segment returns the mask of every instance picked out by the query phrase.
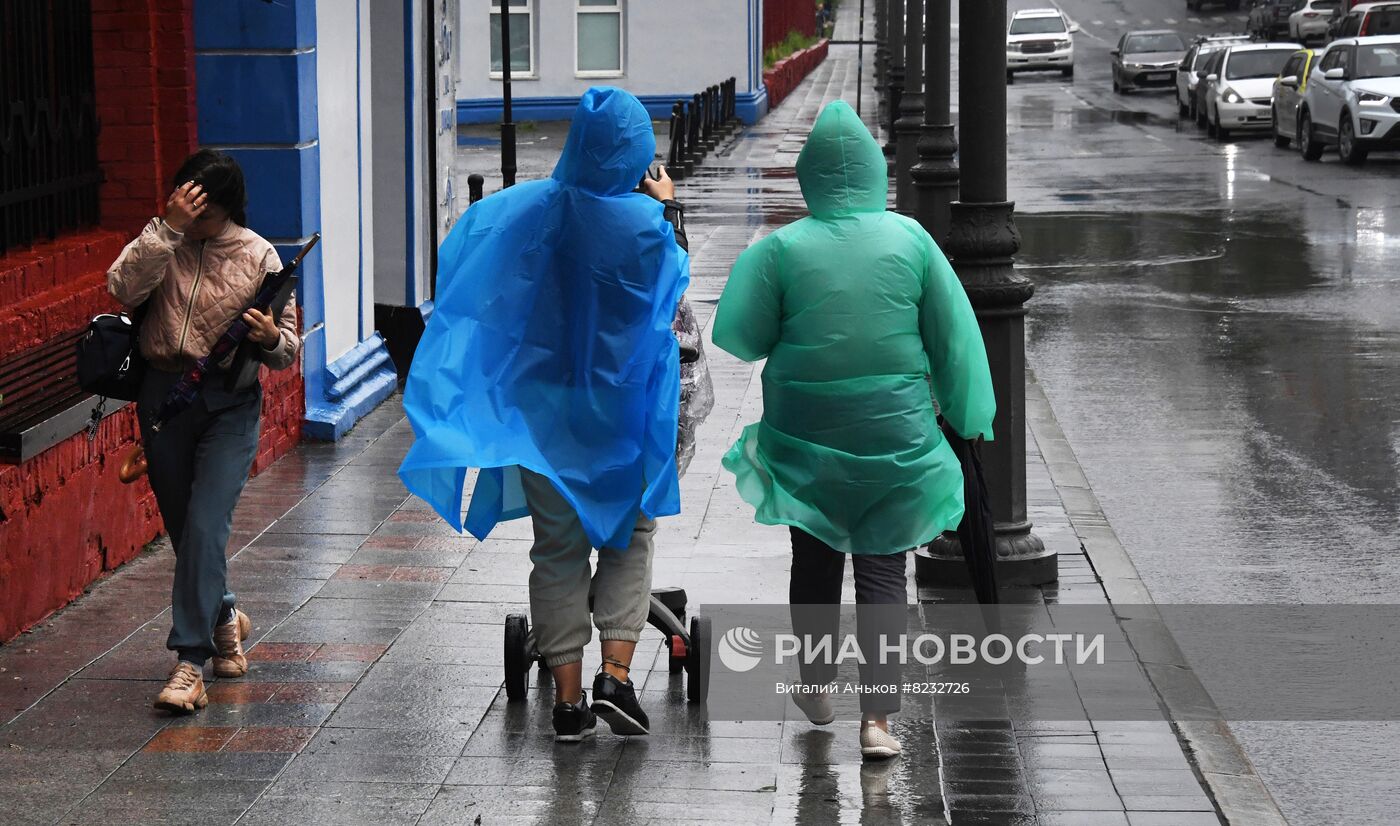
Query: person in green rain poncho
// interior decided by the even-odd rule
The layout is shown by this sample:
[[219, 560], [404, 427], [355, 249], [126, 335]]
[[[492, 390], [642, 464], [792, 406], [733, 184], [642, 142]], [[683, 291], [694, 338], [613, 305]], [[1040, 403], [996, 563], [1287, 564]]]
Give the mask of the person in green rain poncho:
[[[790, 526], [794, 546], [789, 601], [795, 606], [839, 604], [846, 554], [852, 558], [858, 604], [906, 604], [906, 552], [958, 527], [963, 511], [963, 480], [959, 461], [941, 434], [934, 405], [962, 437], [991, 439], [995, 402], [984, 344], [968, 298], [942, 251], [916, 221], [887, 210], [887, 160], [851, 106], [836, 100], [822, 111], [797, 161], [797, 174], [810, 216], [784, 226], [745, 250], [735, 262], [716, 312], [712, 335], [715, 345], [746, 361], [768, 360], [762, 374], [764, 411], [761, 421], [747, 427], [723, 460], [760, 523]], [[899, 754], [899, 742], [888, 733], [887, 715], [900, 707], [898, 694], [862, 694], [861, 752], [869, 759]], [[793, 698], [813, 723], [824, 724], [835, 718], [828, 695], [798, 692]], [[803, 664], [802, 682], [820, 687], [835, 673]]]

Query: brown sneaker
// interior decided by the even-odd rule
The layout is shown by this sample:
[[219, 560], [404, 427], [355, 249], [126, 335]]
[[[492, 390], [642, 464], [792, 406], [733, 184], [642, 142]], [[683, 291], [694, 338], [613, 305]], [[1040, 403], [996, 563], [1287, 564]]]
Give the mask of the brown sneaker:
[[241, 643], [251, 634], [251, 619], [241, 610], [235, 609], [234, 619], [227, 623], [217, 626], [214, 632], [214, 640], [218, 652], [212, 659], [213, 673], [220, 678], [235, 678], [243, 676], [247, 673], [248, 665]]
[[200, 669], [187, 662], [180, 661], [172, 672], [166, 685], [155, 700], [154, 707], [178, 714], [189, 713], [205, 707], [208, 703], [205, 687]]

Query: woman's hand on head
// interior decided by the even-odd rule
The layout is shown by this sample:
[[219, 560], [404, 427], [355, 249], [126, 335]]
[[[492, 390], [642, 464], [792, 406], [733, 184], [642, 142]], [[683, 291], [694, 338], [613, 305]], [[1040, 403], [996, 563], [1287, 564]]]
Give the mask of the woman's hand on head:
[[653, 179], [649, 174], [645, 176], [642, 182], [642, 188], [645, 194], [659, 201], [673, 200], [675, 193], [675, 186], [673, 181], [669, 176], [664, 165], [658, 167], [659, 173], [659, 179]]
[[247, 338], [267, 349], [273, 349], [280, 341], [280, 332], [271, 313], [264, 313], [256, 309], [249, 309], [243, 315], [243, 321], [251, 327]]
[[165, 222], [170, 228], [181, 233], [187, 232], [196, 219], [203, 213], [208, 204], [207, 195], [201, 186], [192, 181], [184, 184], [176, 189], [167, 200]]

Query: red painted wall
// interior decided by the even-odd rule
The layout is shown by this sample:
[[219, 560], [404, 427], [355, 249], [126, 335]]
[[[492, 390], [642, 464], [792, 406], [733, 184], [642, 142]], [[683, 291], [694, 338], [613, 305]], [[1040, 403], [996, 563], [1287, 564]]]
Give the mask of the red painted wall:
[[789, 32], [795, 30], [807, 36], [814, 36], [816, 32], [816, 9], [814, 0], [763, 0], [763, 45], [765, 49], [778, 43], [785, 39]]
[[[96, 98], [100, 124], [99, 157], [106, 179], [101, 191], [101, 226], [0, 256], [0, 359], [82, 326], [94, 315], [117, 308], [105, 289], [105, 271], [127, 241], [164, 206], [170, 175], [197, 145], [191, 0], [92, 0]], [[116, 477], [117, 464], [139, 433], [130, 406], [103, 422], [94, 443], [79, 434], [21, 465], [0, 465], [0, 643], [8, 640], [78, 596], [94, 580], [132, 558], [163, 529], [154, 498], [145, 479], [126, 487]], [[256, 474], [296, 444], [305, 402], [300, 366], [274, 374], [263, 369], [268, 393]]]
[[764, 84], [767, 90], [770, 109], [775, 107], [799, 85], [801, 81], [827, 57], [829, 44], [828, 40], [824, 39], [809, 48], [799, 51], [780, 61], [764, 72]]

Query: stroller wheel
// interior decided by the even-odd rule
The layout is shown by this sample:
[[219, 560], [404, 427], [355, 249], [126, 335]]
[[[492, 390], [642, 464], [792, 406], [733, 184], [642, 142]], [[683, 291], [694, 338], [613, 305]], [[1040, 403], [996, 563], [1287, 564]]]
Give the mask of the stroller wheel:
[[668, 657], [669, 665], [669, 671], [671, 675], [679, 674], [685, 669], [687, 652], [687, 648], [683, 639], [680, 635], [670, 636], [670, 645]]
[[692, 703], [703, 703], [707, 700], [710, 672], [712, 623], [708, 616], [696, 616], [691, 618], [690, 631], [690, 643], [686, 657], [687, 681], [687, 698]]
[[505, 619], [504, 642], [504, 658], [505, 686], [508, 699], [513, 701], [524, 699], [526, 695], [526, 683], [532, 659], [529, 649], [528, 632], [528, 618], [523, 614], [511, 614]]

